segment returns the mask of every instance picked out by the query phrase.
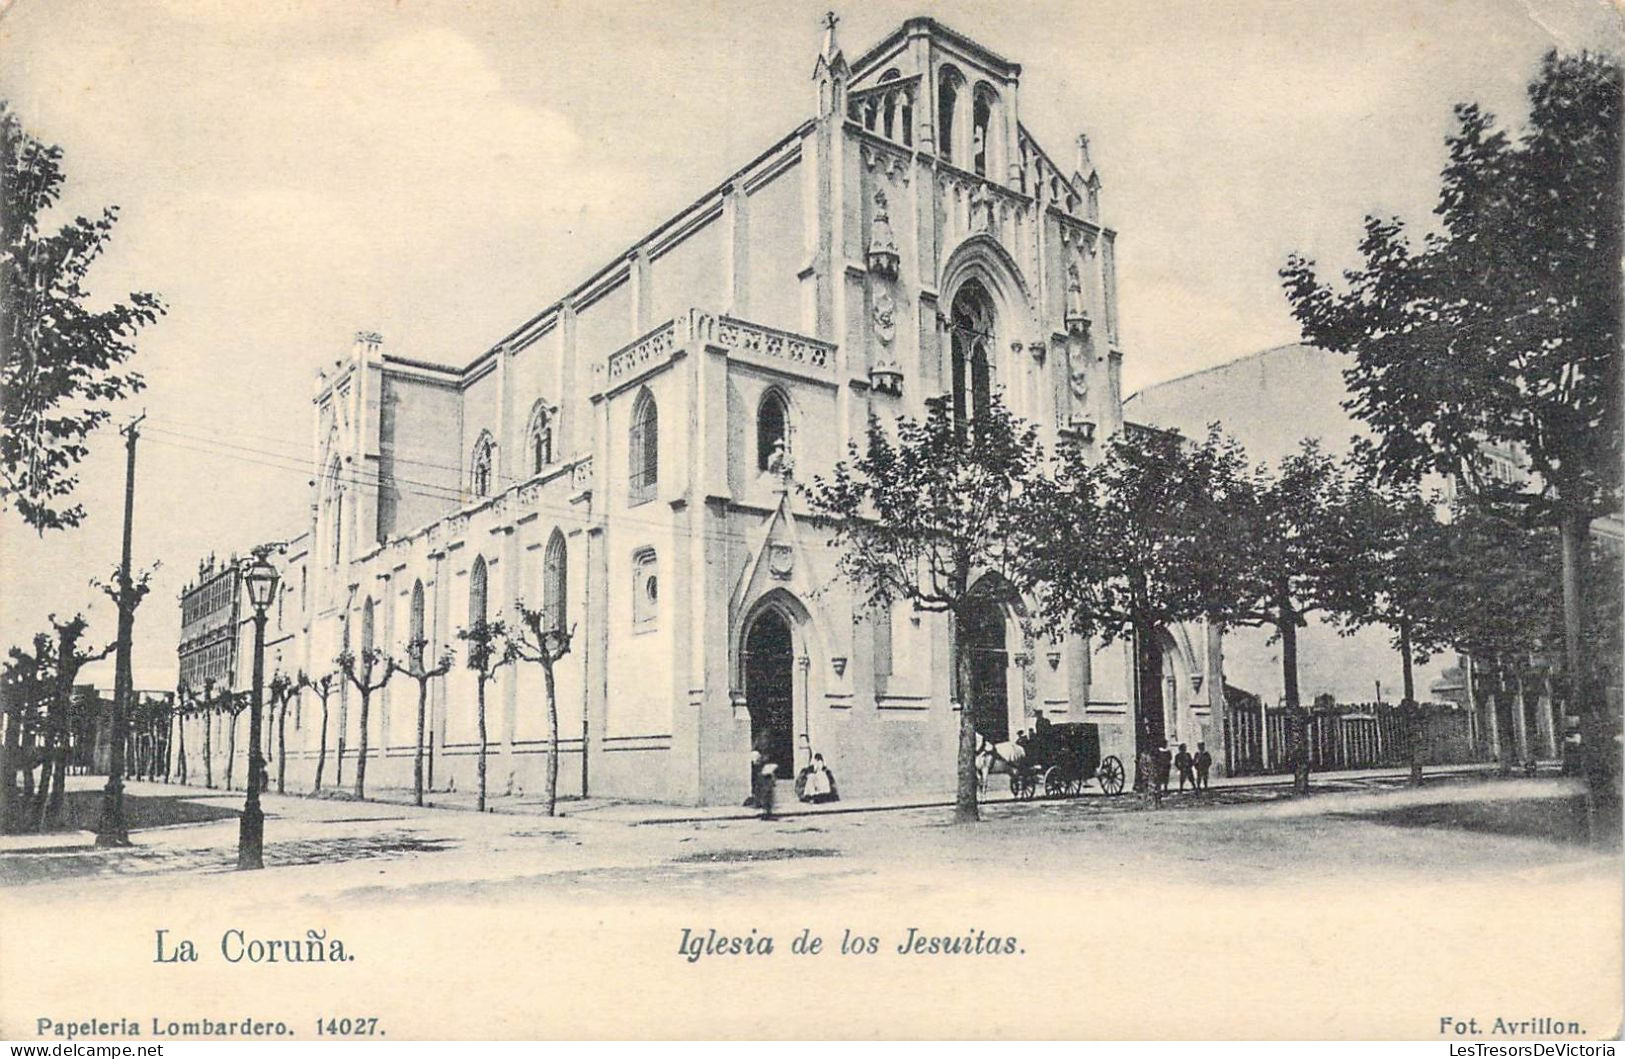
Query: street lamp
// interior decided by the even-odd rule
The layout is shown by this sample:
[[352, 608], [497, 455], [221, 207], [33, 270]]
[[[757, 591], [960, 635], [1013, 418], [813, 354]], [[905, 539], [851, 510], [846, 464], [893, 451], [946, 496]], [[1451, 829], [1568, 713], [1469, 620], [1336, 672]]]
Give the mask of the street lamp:
[[255, 627], [250, 725], [249, 774], [245, 807], [240, 823], [237, 870], [263, 869], [264, 817], [260, 802], [260, 787], [265, 768], [261, 747], [261, 710], [263, 697], [265, 630], [268, 608], [277, 586], [278, 574], [274, 567], [261, 555], [242, 573], [252, 607]]

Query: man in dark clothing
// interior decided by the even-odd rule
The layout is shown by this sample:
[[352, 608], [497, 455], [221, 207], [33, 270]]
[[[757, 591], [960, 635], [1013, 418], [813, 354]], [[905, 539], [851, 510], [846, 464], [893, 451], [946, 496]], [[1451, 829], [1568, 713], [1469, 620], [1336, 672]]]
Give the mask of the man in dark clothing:
[[1158, 799], [1159, 805], [1161, 793], [1167, 790], [1170, 779], [1172, 756], [1168, 747], [1164, 742], [1156, 752], [1155, 771], [1155, 779], [1158, 790]]
[[1193, 790], [1197, 788], [1196, 778], [1193, 770], [1194, 760], [1187, 748], [1187, 744], [1181, 743], [1174, 759], [1174, 765], [1178, 771], [1180, 785], [1179, 790], [1184, 793], [1188, 781]]
[[1205, 748], [1205, 742], [1199, 742], [1194, 761], [1198, 790], [1209, 790], [1209, 774], [1213, 759], [1211, 753]]

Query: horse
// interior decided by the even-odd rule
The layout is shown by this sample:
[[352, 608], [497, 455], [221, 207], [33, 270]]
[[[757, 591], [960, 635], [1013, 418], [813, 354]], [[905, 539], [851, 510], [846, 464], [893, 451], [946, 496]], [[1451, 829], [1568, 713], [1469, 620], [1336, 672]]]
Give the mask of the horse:
[[985, 795], [988, 778], [992, 773], [1017, 774], [1026, 756], [1026, 748], [1019, 743], [1008, 741], [995, 744], [977, 732], [976, 737], [975, 756], [978, 778], [978, 790]]

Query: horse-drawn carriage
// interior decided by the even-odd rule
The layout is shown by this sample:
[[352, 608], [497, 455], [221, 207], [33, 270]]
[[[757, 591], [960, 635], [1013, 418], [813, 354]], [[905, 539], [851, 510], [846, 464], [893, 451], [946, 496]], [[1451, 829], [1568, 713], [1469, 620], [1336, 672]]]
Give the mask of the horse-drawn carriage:
[[1106, 795], [1117, 795], [1124, 789], [1125, 773], [1121, 760], [1114, 755], [1101, 756], [1098, 725], [1090, 723], [1041, 724], [1030, 736], [1012, 743], [991, 744], [983, 741], [981, 745], [981, 769], [984, 788], [988, 774], [997, 771], [1008, 772], [1011, 793], [1019, 799], [1031, 799], [1041, 789], [1047, 797], [1080, 795], [1086, 783], [1094, 779]]

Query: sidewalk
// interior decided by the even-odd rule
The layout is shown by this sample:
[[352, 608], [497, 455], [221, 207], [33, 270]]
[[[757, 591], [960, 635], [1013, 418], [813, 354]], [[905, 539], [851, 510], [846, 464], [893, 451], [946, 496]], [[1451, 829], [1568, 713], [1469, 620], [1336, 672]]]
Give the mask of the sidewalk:
[[[758, 811], [738, 805], [704, 806], [665, 804], [614, 799], [561, 797], [556, 805], [559, 817], [619, 823], [634, 826], [757, 819]], [[779, 798], [777, 817], [786, 819], [830, 815], [952, 807], [952, 795], [914, 794], [813, 804]], [[1408, 778], [1408, 765], [1389, 768], [1333, 771], [1312, 773], [1311, 784], [1346, 786], [1369, 782]], [[541, 815], [545, 804], [539, 796], [488, 796], [486, 811], [500, 814]], [[1268, 775], [1216, 778], [1211, 785], [1214, 790], [1290, 786], [1291, 774]], [[1425, 779], [1495, 774], [1498, 768], [1492, 763], [1428, 766]], [[476, 797], [470, 792], [435, 792], [425, 796], [426, 806], [473, 811]], [[992, 778], [980, 804], [989, 805], [1018, 802], [1002, 781], [1003, 775]], [[368, 801], [411, 804], [411, 790], [385, 789], [376, 792]], [[1093, 785], [1086, 787], [1084, 798], [1107, 798]], [[1175, 791], [1167, 797], [1176, 805], [1180, 795]], [[1547, 762], [1542, 770], [1553, 768], [1556, 762]], [[1135, 797], [1129, 790], [1119, 797]]]
[[[367, 819], [398, 820], [403, 809], [412, 814], [446, 810], [473, 813], [477, 797], [471, 792], [426, 792], [424, 808], [414, 808], [412, 789], [381, 787], [361, 802], [335, 791], [318, 796], [265, 794], [268, 815], [313, 818], [313, 822], [363, 822]], [[707, 806], [676, 805], [603, 798], [560, 797], [555, 818], [563, 822], [601, 822], [630, 826], [751, 820], [760, 816], [756, 810], [737, 805]], [[952, 795], [917, 794], [812, 804], [781, 798], [779, 819], [952, 807]], [[240, 807], [244, 792], [131, 780], [127, 787], [131, 794], [149, 797], [169, 797], [234, 809]], [[93, 831], [72, 831], [0, 836], [0, 851], [61, 850], [94, 845]], [[1317, 789], [1349, 789], [1408, 777], [1408, 767], [1314, 773], [1310, 780]], [[518, 796], [488, 795], [487, 815], [546, 817], [543, 797], [529, 792]], [[1290, 774], [1215, 778], [1212, 790], [1284, 787], [1292, 783]], [[1425, 774], [1429, 780], [1498, 774], [1494, 763], [1430, 766]], [[995, 776], [982, 800], [983, 806], [1018, 803], [1003, 782], [1004, 776]], [[144, 836], [210, 826], [210, 821], [145, 828], [135, 833]], [[101, 785], [104, 777], [74, 777], [69, 783]], [[1092, 785], [1085, 790], [1084, 799], [1107, 798]], [[1167, 796], [1167, 804], [1177, 806], [1184, 796], [1173, 790]], [[1549, 775], [1557, 763], [1543, 762], [1542, 772]], [[1128, 801], [1137, 797], [1130, 790], [1118, 797]], [[1033, 803], [1052, 801], [1038, 797]]]

